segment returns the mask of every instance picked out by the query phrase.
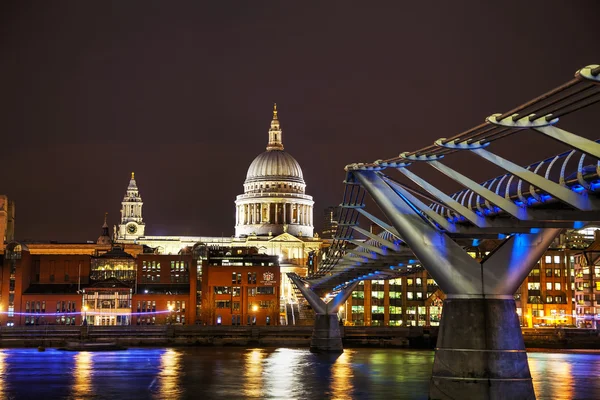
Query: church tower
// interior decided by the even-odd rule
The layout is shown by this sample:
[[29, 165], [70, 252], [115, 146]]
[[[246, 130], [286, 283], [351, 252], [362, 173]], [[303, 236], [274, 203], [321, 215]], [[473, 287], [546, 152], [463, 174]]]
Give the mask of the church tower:
[[130, 181], [126, 193], [122, 202], [121, 213], [121, 220], [118, 229], [118, 239], [134, 240], [140, 237], [144, 236], [145, 225], [142, 218], [142, 208], [143, 204], [135, 179], [134, 171], [132, 172]]

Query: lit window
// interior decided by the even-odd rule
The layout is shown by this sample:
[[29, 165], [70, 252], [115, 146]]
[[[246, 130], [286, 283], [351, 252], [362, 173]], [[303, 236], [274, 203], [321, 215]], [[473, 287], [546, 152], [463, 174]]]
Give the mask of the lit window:
[[560, 264], [561, 260], [560, 262], [560, 256], [554, 256], [554, 263], [556, 264]]
[[546, 285], [546, 289], [548, 290], [552, 290], [552, 282], [547, 282]]
[[407, 292], [407, 299], [412, 300], [413, 298], [413, 292]]
[[557, 282], [555, 284], [555, 290], [561, 290], [561, 283]]
[[547, 264], [552, 263], [552, 256], [547, 255], [546, 257], [545, 255], [545, 263]]

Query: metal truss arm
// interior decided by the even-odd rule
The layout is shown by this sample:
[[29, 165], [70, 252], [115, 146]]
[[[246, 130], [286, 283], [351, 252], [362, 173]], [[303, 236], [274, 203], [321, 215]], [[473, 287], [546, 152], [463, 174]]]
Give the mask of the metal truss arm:
[[372, 240], [376, 241], [381, 244], [381, 245], [399, 252], [400, 246], [366, 230], [357, 226], [353, 228], [356, 232], [357, 232]]
[[430, 161], [428, 164], [452, 179], [499, 207], [511, 215], [521, 220], [528, 220], [532, 219], [527, 210], [527, 209], [519, 207], [511, 201], [482, 186], [469, 178], [443, 164], [438, 161]]
[[355, 240], [349, 240], [347, 241], [351, 243], [366, 249], [370, 251], [372, 251], [383, 256], [387, 255], [388, 253], [387, 251], [381, 248], [367, 244], [366, 243]]
[[581, 210], [588, 211], [594, 209], [590, 198], [578, 194], [572, 191], [568, 188], [564, 187], [518, 165], [484, 149], [471, 149], [472, 152], [512, 174], [517, 177], [537, 187], [552, 196], [572, 206]]
[[[354, 176], [369, 193], [400, 234], [422, 264], [432, 276], [445, 293], [481, 293], [480, 265], [464, 251], [460, 246], [444, 233], [437, 230], [428, 223], [385, 182], [380, 173], [372, 171], [353, 171]], [[452, 266], [461, 265], [460, 269]]]
[[[383, 229], [387, 231], [393, 235], [401, 239], [401, 237], [399, 233], [395, 228], [388, 224], [382, 221], [378, 218], [363, 209], [357, 209], [358, 212]], [[356, 230], [357, 227], [352, 228]]]
[[560, 233], [561, 229], [554, 228], [550, 229], [542, 229], [535, 233], [531, 234], [514, 234], [497, 248], [491, 255], [482, 262], [483, 268], [483, 272], [482, 283], [485, 287], [486, 294], [507, 294], [512, 295], [522, 283], [530, 271], [532, 267], [542, 256], [557, 235]]
[[425, 190], [440, 200], [450, 208], [467, 219], [476, 226], [481, 228], [486, 226], [485, 218], [478, 215], [475, 212], [464, 206], [431, 184], [405, 168], [396, 168], [402, 173]]
[[316, 313], [325, 314], [327, 309], [325, 302], [314, 292], [309, 287], [305, 286], [304, 282], [299, 278], [297, 274], [293, 273], [288, 273], [288, 276], [300, 291]]
[[340, 306], [344, 304], [351, 294], [359, 282], [357, 281], [342, 289], [327, 305], [327, 314], [333, 314], [338, 312]]
[[389, 185], [397, 192], [401, 194], [415, 207], [424, 214], [444, 229], [450, 232], [455, 232], [455, 226], [448, 221], [444, 217], [437, 213], [408, 191], [404, 186], [397, 182], [389, 178], [384, 177], [384, 179], [388, 185]]

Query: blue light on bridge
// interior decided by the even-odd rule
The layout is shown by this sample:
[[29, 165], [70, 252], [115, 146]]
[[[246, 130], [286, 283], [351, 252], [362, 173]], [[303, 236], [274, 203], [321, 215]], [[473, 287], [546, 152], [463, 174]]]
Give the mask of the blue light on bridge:
[[586, 224], [584, 221], [574, 221], [573, 226], [574, 229], [579, 229], [583, 228]]
[[521, 207], [525, 204], [523, 202], [519, 200], [515, 200], [514, 202], [517, 206]]
[[499, 239], [504, 239], [508, 236], [507, 235], [500, 233], [499, 233], [497, 237]]
[[480, 240], [478, 239], [473, 239], [472, 244], [472, 246], [479, 246], [480, 242]]
[[530, 206], [536, 204], [534, 203], [538, 203], [538, 200], [532, 197], [529, 197], [527, 200], [527, 205]]
[[600, 189], [600, 181], [593, 181], [591, 184], [591, 190], [595, 191]]
[[551, 196], [547, 194], [541, 194], [540, 197], [542, 201], [542, 202], [546, 202], [552, 199], [552, 196]]
[[572, 190], [577, 193], [580, 193], [584, 191], [586, 189], [583, 186], [579, 184], [576, 184], [572, 186], [571, 189]]

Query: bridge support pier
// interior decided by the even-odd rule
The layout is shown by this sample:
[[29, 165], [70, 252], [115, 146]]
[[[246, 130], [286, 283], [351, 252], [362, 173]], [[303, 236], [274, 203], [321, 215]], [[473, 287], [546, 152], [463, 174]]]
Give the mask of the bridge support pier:
[[294, 273], [288, 273], [288, 276], [300, 291], [311, 306], [315, 312], [315, 323], [311, 340], [310, 351], [316, 353], [343, 353], [343, 347], [340, 326], [337, 313], [341, 305], [348, 299], [358, 282], [353, 283], [341, 291], [327, 303], [325, 302], [314, 292]]
[[310, 345], [310, 351], [316, 353], [343, 353], [343, 347], [341, 333], [337, 314], [316, 314], [314, 327]]
[[445, 299], [430, 386], [430, 399], [535, 399], [534, 392], [523, 339], [513, 299], [459, 298], [451, 298]]
[[557, 228], [531, 229], [529, 233], [510, 234], [495, 250], [480, 262], [470, 257], [464, 249], [427, 219], [410, 200], [412, 195], [403, 188], [376, 171], [361, 170], [353, 172], [354, 177], [370, 194], [423, 265], [447, 296], [443, 309], [430, 388], [430, 399], [536, 399], [513, 297], [516, 290], [559, 232]]

